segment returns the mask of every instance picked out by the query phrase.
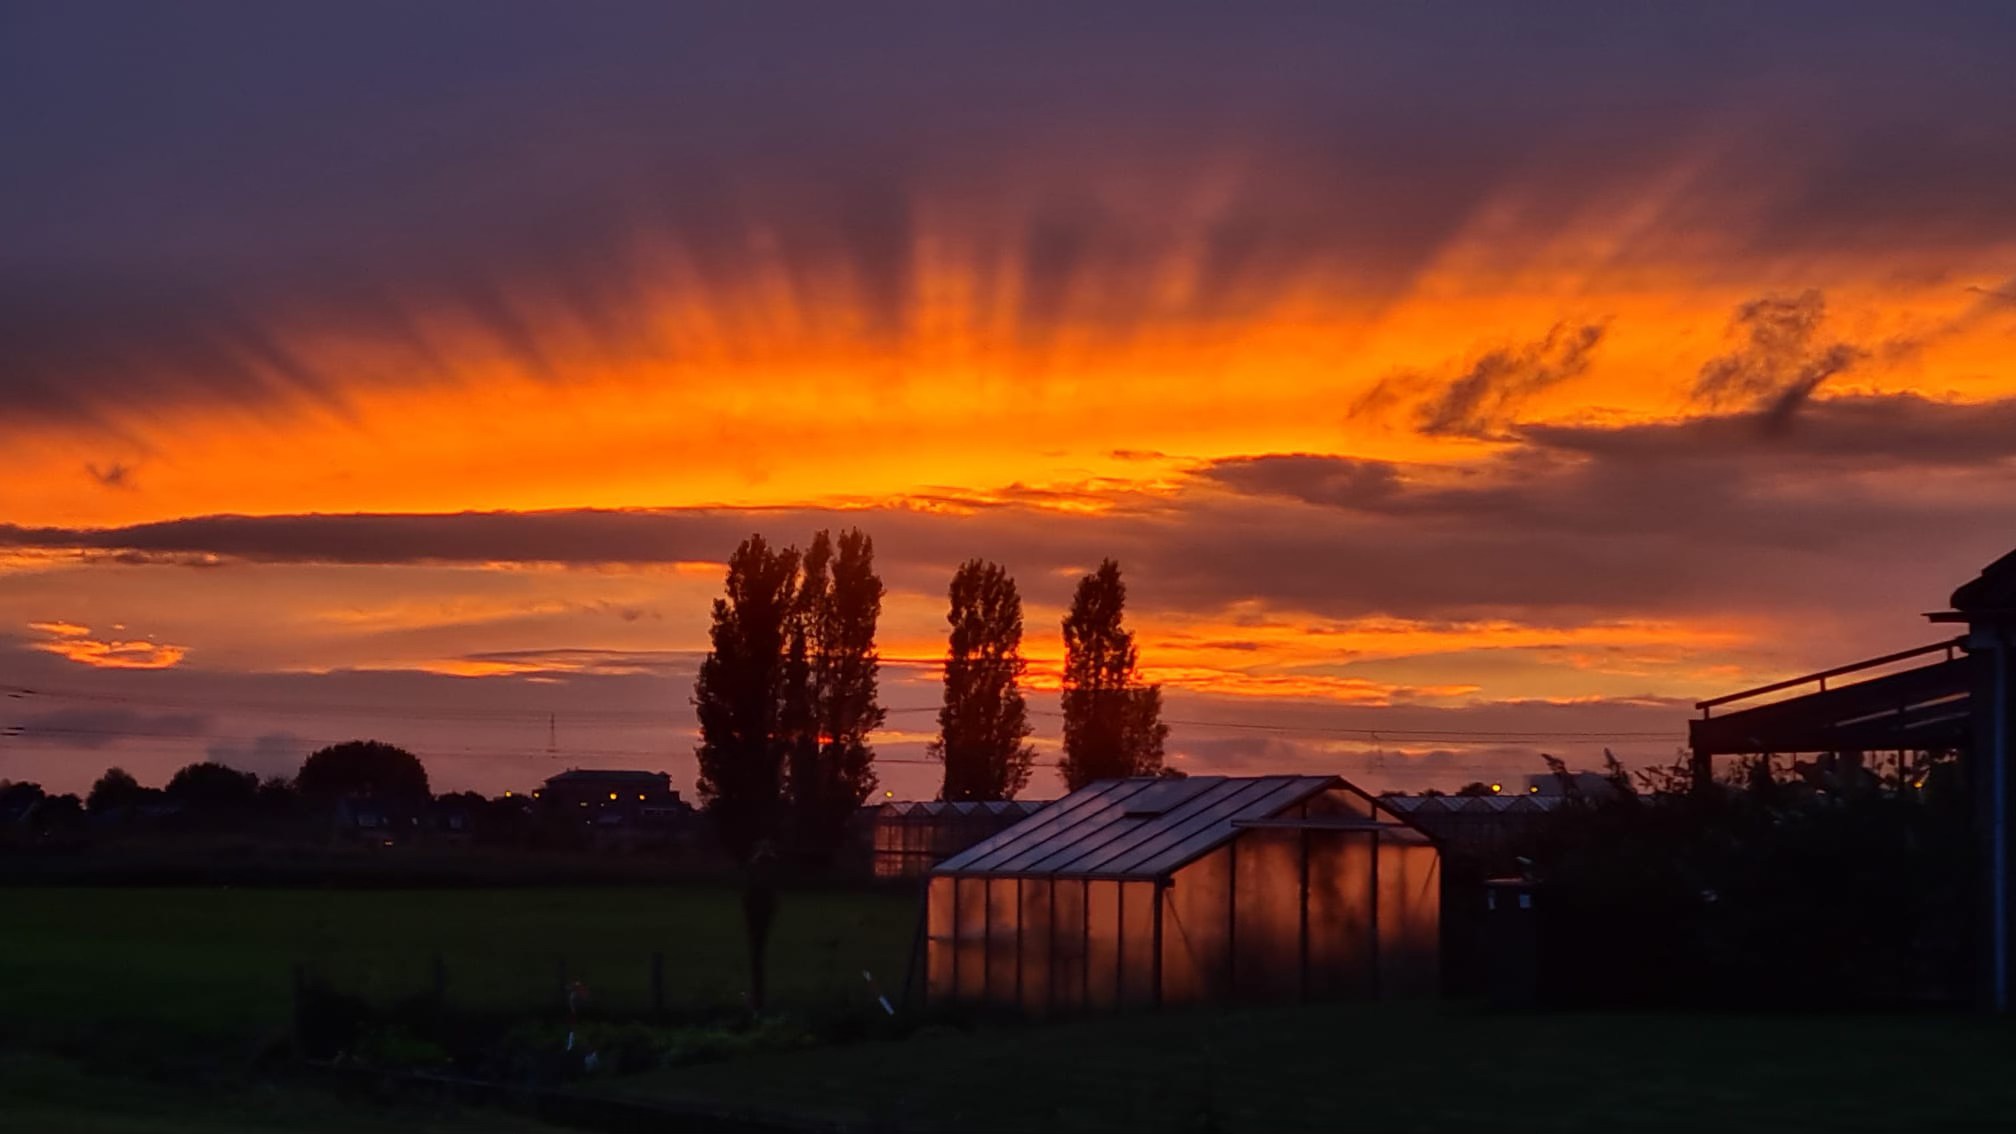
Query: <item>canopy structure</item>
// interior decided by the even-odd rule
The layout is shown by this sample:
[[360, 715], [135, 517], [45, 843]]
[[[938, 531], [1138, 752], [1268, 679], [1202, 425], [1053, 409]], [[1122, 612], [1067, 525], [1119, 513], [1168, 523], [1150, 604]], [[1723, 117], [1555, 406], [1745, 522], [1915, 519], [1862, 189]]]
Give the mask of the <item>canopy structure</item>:
[[1954, 638], [1698, 702], [1702, 717], [1690, 722], [1690, 743], [1699, 777], [1707, 778], [1710, 758], [1718, 755], [1921, 750], [1964, 747], [1971, 739], [1971, 698], [1980, 661], [1963, 650], [1965, 638]]
[[1037, 1014], [1234, 999], [1432, 994], [1439, 966], [1440, 869], [1438, 848], [1421, 830], [1375, 799], [1335, 776], [1202, 777], [1113, 779], [1092, 784], [937, 866], [927, 894], [926, 993], [934, 1002], [984, 1004]]

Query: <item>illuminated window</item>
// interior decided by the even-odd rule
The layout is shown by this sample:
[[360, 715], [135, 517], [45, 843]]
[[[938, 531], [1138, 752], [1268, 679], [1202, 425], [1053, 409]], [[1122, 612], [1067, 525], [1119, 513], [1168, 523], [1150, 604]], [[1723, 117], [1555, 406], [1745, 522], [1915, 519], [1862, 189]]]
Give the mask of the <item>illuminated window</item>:
[[618, 793], [612, 791], [609, 795], [609, 799], [612, 801], [618, 800]]

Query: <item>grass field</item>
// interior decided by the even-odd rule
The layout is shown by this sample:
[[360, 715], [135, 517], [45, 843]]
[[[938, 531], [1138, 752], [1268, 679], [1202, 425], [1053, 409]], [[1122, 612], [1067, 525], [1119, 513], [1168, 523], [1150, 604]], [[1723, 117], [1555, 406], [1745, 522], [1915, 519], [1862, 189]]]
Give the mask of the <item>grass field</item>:
[[969, 1032], [923, 1029], [908, 1040], [764, 1055], [716, 1066], [672, 1069], [607, 1084], [605, 1090], [670, 1097], [751, 1100], [873, 1130], [1189, 1132], [1199, 1134], [1350, 1130], [1464, 1132], [1647, 1132], [2006, 1131], [2016, 1122], [2016, 1030], [2002, 1022], [1962, 1017], [1497, 1016], [1458, 1005], [1316, 1007], [1170, 1014]]
[[[433, 955], [444, 959], [451, 1003], [473, 1007], [547, 1006], [559, 998], [560, 973], [587, 984], [592, 1002], [614, 1010], [647, 1006], [651, 953], [663, 952], [667, 1002], [674, 1007], [737, 1003], [747, 985], [739, 896], [732, 887], [697, 885], [626, 888], [405, 890], [0, 888], [0, 1041], [14, 1047], [135, 1051], [166, 1045], [256, 1045], [287, 1034], [293, 964], [306, 964], [346, 990], [381, 999], [418, 992], [431, 986]], [[781, 896], [771, 947], [772, 997], [778, 1003], [860, 994], [863, 967], [894, 986], [901, 980], [916, 915], [915, 899], [901, 893], [811, 889]]]
[[[2016, 1026], [1964, 1016], [1804, 1017], [1492, 1015], [1461, 1004], [1246, 1009], [959, 1029], [926, 1025], [906, 1039], [764, 1053], [584, 1084], [624, 1096], [809, 1116], [866, 1130], [1245, 1132], [1371, 1128], [1386, 1131], [1944, 1131], [2010, 1130], [2016, 1102]], [[425, 989], [436, 952], [448, 966], [450, 1000], [479, 1007], [551, 1003], [561, 960], [605, 1007], [643, 1006], [652, 951], [664, 952], [668, 999], [676, 1006], [736, 1003], [745, 985], [738, 894], [729, 887], [689, 885], [639, 888], [383, 890], [0, 888], [0, 1128], [140, 1134], [271, 1129], [393, 1131], [535, 1130], [538, 1126], [500, 1114], [368, 1104], [263, 1079], [251, 1057], [288, 1033], [291, 965], [306, 962], [357, 992], [389, 998]], [[784, 894], [772, 946], [775, 999], [785, 1004], [861, 998], [861, 967], [898, 983], [914, 926], [915, 901], [902, 893], [825, 890]]]
[[279, 1130], [316, 1134], [541, 1134], [558, 1129], [512, 1113], [412, 1101], [367, 1103], [312, 1088], [230, 1079], [176, 1083], [88, 1073], [71, 1061], [44, 1056], [0, 1053], [0, 1129], [38, 1134], [267, 1134]]

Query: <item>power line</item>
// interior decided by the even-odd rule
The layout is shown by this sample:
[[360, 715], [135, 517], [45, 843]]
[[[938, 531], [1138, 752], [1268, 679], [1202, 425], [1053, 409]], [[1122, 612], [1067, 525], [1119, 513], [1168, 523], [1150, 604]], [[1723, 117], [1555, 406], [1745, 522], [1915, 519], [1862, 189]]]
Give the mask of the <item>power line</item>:
[[[560, 714], [576, 720], [655, 723], [667, 720], [672, 714], [656, 709], [614, 709], [580, 708], [561, 711], [537, 708], [432, 708], [386, 703], [343, 702], [313, 703], [107, 694], [60, 689], [0, 686], [0, 691], [15, 700], [36, 697], [110, 704], [135, 705], [206, 712], [235, 711], [254, 713], [327, 715], [332, 716], [359, 715], [445, 721], [508, 721], [528, 724], [547, 723]], [[939, 711], [938, 706], [916, 706], [885, 709], [889, 715]]]
[[[1385, 739], [1456, 743], [1624, 742], [1685, 739], [1678, 730], [1528, 730], [1297, 725], [1187, 718], [1163, 718], [1163, 723], [1188, 728], [1264, 732], [1285, 735], [1352, 737], [1376, 742]], [[340, 716], [358, 714], [394, 719], [535, 724], [543, 716], [552, 732], [560, 714], [550, 710], [494, 709], [437, 710], [386, 704], [293, 704], [134, 697], [0, 686], [16, 697], [40, 697], [209, 711], [232, 710], [263, 713]], [[655, 725], [672, 723], [672, 715], [656, 710], [583, 709], [566, 712], [570, 719], [593, 723]], [[885, 709], [885, 716], [938, 712], [938, 706], [908, 706]], [[1057, 710], [1029, 709], [1030, 715], [1061, 720], [1066, 715]]]

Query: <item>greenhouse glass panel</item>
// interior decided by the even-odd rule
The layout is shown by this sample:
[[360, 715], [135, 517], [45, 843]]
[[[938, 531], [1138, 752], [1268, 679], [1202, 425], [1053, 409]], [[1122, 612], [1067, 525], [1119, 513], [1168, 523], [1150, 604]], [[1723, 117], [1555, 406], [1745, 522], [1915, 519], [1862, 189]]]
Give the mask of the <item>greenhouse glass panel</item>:
[[986, 996], [987, 938], [987, 880], [983, 878], [958, 878], [955, 893], [956, 941], [955, 956], [955, 983], [959, 999], [970, 1002], [981, 1002]]
[[957, 884], [956, 880], [948, 877], [939, 877], [931, 879], [927, 901], [926, 992], [931, 1001], [949, 1000], [955, 996], [953, 959], [956, 946], [956, 929], [953, 892]]
[[1240, 996], [1261, 999], [1293, 999], [1302, 993], [1301, 950], [1303, 831], [1288, 829], [1252, 829], [1234, 842], [1234, 892], [1233, 969], [1235, 989]]
[[1086, 884], [1087, 919], [1086, 974], [1086, 1003], [1088, 1008], [1107, 1009], [1117, 1007], [1120, 1002], [1121, 883], [1112, 881], [1091, 881]]
[[1222, 998], [1228, 990], [1231, 961], [1230, 953], [1232, 849], [1229, 845], [1207, 855], [1177, 873], [1166, 891], [1162, 943], [1162, 999], [1165, 1004], [1187, 1004]]
[[1153, 882], [1131, 882], [1121, 885], [1121, 916], [1119, 982], [1119, 1002], [1126, 1006], [1150, 1006], [1157, 1002], [1156, 972], [1158, 958], [1155, 950], [1158, 888]]
[[1088, 883], [1080, 880], [1058, 879], [1052, 885], [1052, 949], [1051, 953], [1052, 1003], [1055, 1010], [1068, 1013], [1085, 1007], [1088, 921], [1085, 895]]
[[1019, 880], [1012, 878], [994, 878], [987, 881], [987, 924], [985, 997], [988, 1002], [1005, 1007], [1016, 1007], [1019, 997], [1019, 963], [1018, 934], [1020, 910], [1018, 893]]
[[1375, 958], [1372, 918], [1372, 833], [1311, 831], [1309, 841], [1309, 901], [1308, 920], [1310, 997], [1349, 998], [1370, 996], [1375, 988], [1374, 968]]
[[1432, 995], [1438, 982], [1440, 887], [1439, 854], [1433, 845], [1401, 843], [1387, 840], [1379, 848], [1379, 948], [1382, 995], [1393, 998]]
[[1032, 1015], [1046, 1014], [1050, 1006], [1052, 953], [1051, 922], [1052, 883], [1047, 879], [1025, 879], [1020, 882], [1020, 998], [1023, 1010]]

